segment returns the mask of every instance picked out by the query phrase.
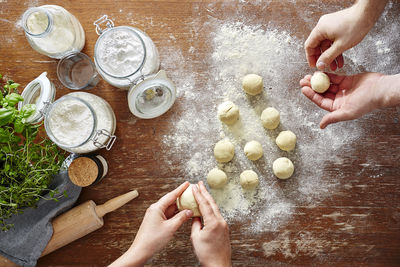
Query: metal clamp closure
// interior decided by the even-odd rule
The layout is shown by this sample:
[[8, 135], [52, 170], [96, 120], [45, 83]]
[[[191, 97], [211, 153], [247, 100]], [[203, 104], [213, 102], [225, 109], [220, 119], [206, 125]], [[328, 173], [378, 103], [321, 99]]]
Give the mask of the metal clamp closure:
[[[115, 142], [117, 137], [114, 135], [113, 135], [108, 131], [104, 129], [100, 129], [102, 130], [97, 130], [95, 134], [91, 140], [92, 140], [94, 145], [99, 148], [106, 148], [106, 150], [110, 150]], [[104, 144], [98, 141], [98, 140], [102, 135], [108, 137], [108, 141]]]
[[43, 104], [43, 108], [39, 110], [39, 113], [43, 116], [45, 116], [49, 109], [51, 104], [52, 103], [48, 101], [44, 101]]
[[[114, 27], [114, 24], [112, 20], [108, 18], [108, 15], [104, 15], [97, 20], [92, 24], [96, 26], [96, 32], [99, 36], [100, 35], [105, 31]], [[106, 23], [106, 28], [104, 29], [102, 29], [100, 25], [104, 23]]]
[[140, 72], [140, 76], [134, 79], [131, 79], [134, 77], [127, 77], [128, 81], [129, 79], [130, 86], [135, 86], [146, 79], [146, 77], [143, 73], [141, 68]]

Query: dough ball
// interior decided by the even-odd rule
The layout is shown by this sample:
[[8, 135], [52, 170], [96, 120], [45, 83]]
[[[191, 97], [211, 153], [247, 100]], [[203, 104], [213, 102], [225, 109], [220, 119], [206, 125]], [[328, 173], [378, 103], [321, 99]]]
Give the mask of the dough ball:
[[316, 71], [311, 78], [311, 87], [315, 92], [319, 93], [323, 93], [328, 90], [328, 89], [330, 86], [330, 80], [327, 74], [324, 73], [320, 71]]
[[280, 149], [286, 151], [290, 151], [294, 150], [296, 143], [296, 136], [293, 132], [289, 131], [281, 131], [276, 139], [276, 143]]
[[280, 122], [280, 114], [278, 110], [272, 107], [268, 107], [262, 112], [261, 116], [261, 120], [264, 127], [271, 130], [277, 128]]
[[237, 105], [230, 101], [225, 101], [227, 102], [224, 102], [218, 106], [218, 116], [220, 120], [224, 123], [228, 125], [231, 125], [237, 122], [239, 118], [239, 109]]
[[234, 156], [234, 146], [229, 140], [225, 139], [216, 143], [215, 147], [214, 148], [214, 155], [217, 161], [221, 163], [225, 163], [231, 161]]
[[225, 186], [228, 180], [227, 176], [224, 171], [217, 169], [219, 168], [214, 168], [208, 173], [207, 178], [207, 182], [211, 188], [219, 189]]
[[254, 74], [249, 74], [245, 76], [242, 81], [242, 85], [245, 92], [250, 95], [254, 96], [261, 93], [263, 89], [263, 79], [261, 76]]
[[198, 205], [196, 201], [192, 192], [192, 184], [190, 184], [188, 188], [183, 192], [181, 196], [177, 198], [176, 202], [177, 206], [180, 211], [183, 210], [187, 209], [192, 210], [193, 214], [192, 218], [193, 217], [200, 217], [201, 215]]
[[253, 189], [257, 186], [259, 182], [257, 173], [251, 170], [244, 170], [240, 175], [240, 183], [243, 189], [245, 189], [249, 190]]
[[253, 161], [257, 160], [262, 157], [263, 153], [262, 145], [259, 142], [255, 141], [251, 141], [247, 143], [246, 144], [244, 148], [244, 152], [248, 159], [252, 160]]
[[273, 171], [276, 176], [281, 179], [286, 179], [292, 176], [292, 175], [294, 171], [294, 166], [291, 160], [285, 157], [283, 157], [276, 159], [273, 163]]

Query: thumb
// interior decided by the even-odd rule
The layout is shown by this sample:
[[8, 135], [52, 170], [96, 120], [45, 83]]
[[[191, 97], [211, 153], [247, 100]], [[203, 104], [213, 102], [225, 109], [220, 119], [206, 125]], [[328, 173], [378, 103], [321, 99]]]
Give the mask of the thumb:
[[345, 49], [344, 50], [337, 40], [332, 45], [319, 56], [318, 60], [316, 65], [318, 69], [322, 69], [321, 70], [330, 65], [339, 55], [343, 53]]
[[349, 114], [339, 109], [329, 113], [323, 117], [320, 123], [320, 128], [323, 129], [328, 125], [334, 123], [342, 121], [349, 120], [350, 118]]
[[202, 226], [201, 221], [199, 217], [196, 217], [192, 219], [192, 225], [191, 230], [192, 234], [200, 231]]
[[191, 236], [192, 240], [198, 235], [201, 230], [202, 225], [201, 221], [199, 217], [196, 217], [192, 219]]
[[168, 220], [169, 224], [171, 225], [174, 232], [178, 230], [181, 225], [190, 218], [192, 217], [193, 213], [191, 210], [185, 210], [181, 211]]

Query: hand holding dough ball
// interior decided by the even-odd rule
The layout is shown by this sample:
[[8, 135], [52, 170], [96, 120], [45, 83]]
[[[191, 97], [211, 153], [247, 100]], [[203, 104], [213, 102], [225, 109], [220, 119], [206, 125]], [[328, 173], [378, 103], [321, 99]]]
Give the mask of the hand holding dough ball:
[[216, 144], [214, 148], [214, 155], [217, 161], [221, 163], [225, 163], [230, 161], [233, 159], [234, 155], [234, 146], [230, 141], [225, 139], [218, 142]]
[[262, 145], [259, 142], [255, 141], [251, 141], [247, 143], [246, 144], [244, 148], [244, 152], [248, 159], [252, 160], [253, 161], [257, 160], [262, 157], [263, 153]]
[[248, 74], [243, 78], [242, 83], [243, 88], [246, 93], [253, 96], [260, 94], [262, 91], [264, 86], [263, 85], [263, 79], [261, 76], [254, 74]]
[[219, 168], [214, 168], [208, 173], [207, 178], [207, 182], [211, 188], [218, 189], [219, 189], [225, 186], [228, 180], [227, 176], [224, 171], [217, 169]]
[[239, 108], [235, 104], [230, 101], [225, 101], [227, 102], [224, 102], [218, 106], [218, 116], [220, 120], [224, 123], [228, 125], [231, 125], [237, 122], [239, 118]]
[[244, 170], [240, 175], [240, 183], [243, 189], [250, 190], [254, 189], [259, 184], [258, 175], [254, 171], [250, 170]]
[[327, 74], [324, 73], [320, 71], [316, 71], [311, 78], [311, 87], [315, 92], [319, 93], [323, 93], [329, 89], [330, 85], [330, 80]]
[[279, 111], [272, 107], [268, 107], [262, 112], [261, 116], [261, 120], [264, 127], [271, 130], [277, 128], [280, 122], [280, 115]]
[[293, 132], [289, 131], [281, 131], [276, 139], [276, 143], [278, 147], [282, 150], [286, 151], [290, 151], [294, 150], [296, 143], [296, 136]]
[[190, 184], [188, 188], [184, 191], [180, 197], [178, 197], [176, 201], [177, 207], [180, 211], [187, 209], [192, 210], [193, 214], [192, 218], [193, 217], [200, 217], [201, 215], [198, 205], [194, 197], [192, 190], [192, 184]]
[[294, 166], [291, 160], [285, 157], [283, 157], [276, 159], [273, 163], [273, 171], [276, 176], [281, 179], [286, 179], [292, 176], [292, 175], [294, 171]]

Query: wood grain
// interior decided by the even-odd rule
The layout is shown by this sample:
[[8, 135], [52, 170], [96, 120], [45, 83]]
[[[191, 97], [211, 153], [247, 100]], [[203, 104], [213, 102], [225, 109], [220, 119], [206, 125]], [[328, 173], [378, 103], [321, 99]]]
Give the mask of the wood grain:
[[[286, 266], [290, 265], [377, 266], [395, 266], [400, 264], [400, 138], [399, 111], [393, 108], [379, 112], [375, 131], [371, 131], [358, 142], [348, 145], [348, 150], [341, 163], [333, 162], [325, 168], [325, 173], [333, 179], [339, 171], [348, 182], [333, 195], [314, 206], [298, 206], [289, 223], [276, 231], [267, 231], [258, 235], [243, 234], [247, 224], [231, 224], [230, 229], [233, 254], [232, 258], [234, 266]], [[183, 181], [181, 165], [168, 168], [160, 164], [166, 160], [160, 144], [164, 134], [168, 133], [173, 114], [183, 112], [178, 103], [164, 116], [151, 120], [136, 120], [129, 111], [126, 99], [126, 91], [119, 90], [102, 81], [92, 93], [102, 97], [110, 103], [117, 116], [117, 141], [111, 151], [101, 151], [110, 167], [108, 176], [98, 185], [83, 189], [78, 204], [90, 200], [101, 203], [130, 189], [137, 189], [141, 194], [135, 201], [104, 217], [105, 226], [83, 238], [40, 259], [37, 266], [103, 266], [113, 261], [129, 247], [135, 236], [147, 207]], [[97, 37], [92, 23], [103, 14], [109, 14], [117, 25], [133, 25], [145, 31], [154, 41], [159, 48], [169, 41], [171, 33], [176, 39], [176, 46], [183, 51], [187, 51], [191, 45], [188, 40], [193, 33], [187, 31], [186, 22], [195, 19], [201, 23], [207, 21], [207, 13], [198, 10], [206, 10], [208, 4], [213, 3], [215, 12], [211, 15], [224, 19], [240, 6], [243, 12], [248, 12], [250, 21], [257, 23], [268, 23], [262, 14], [262, 8], [253, 10], [254, 6], [232, 1], [131, 1], [123, 0], [110, 1], [102, 0], [64, 1], [56, 0], [51, 3], [62, 5], [78, 18], [86, 32], [86, 43], [83, 51], [93, 58], [93, 50]], [[21, 28], [16, 28], [15, 24], [28, 6], [45, 4], [45, 1], [22, 1], [0, 0], [0, 72], [24, 85], [45, 71], [57, 88], [57, 98], [69, 92], [57, 79], [56, 71], [57, 61], [40, 55], [31, 49], [24, 36]], [[191, 247], [189, 224], [179, 230], [172, 242], [148, 263], [153, 266], [188, 266], [199, 265]], [[299, 16], [299, 12], [317, 4], [321, 7], [321, 1], [306, 0], [291, 6], [284, 1], [270, 1], [266, 8], [271, 18], [284, 24], [289, 20], [294, 21]], [[352, 1], [336, 1], [323, 1], [330, 4], [328, 9], [316, 9], [310, 16], [308, 25], [303, 23], [291, 24], [292, 31], [299, 39], [305, 39], [321, 15], [349, 6]], [[208, 74], [206, 56], [210, 49], [206, 37], [209, 33], [199, 31], [196, 41], [197, 54], [193, 58], [198, 74], [197, 86], [201, 86]], [[366, 159], [376, 164], [366, 168], [360, 166]], [[161, 65], [167, 71], [174, 66]], [[377, 174], [380, 179], [373, 179]]]

